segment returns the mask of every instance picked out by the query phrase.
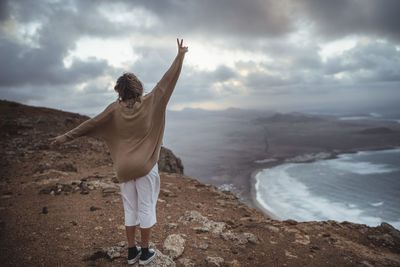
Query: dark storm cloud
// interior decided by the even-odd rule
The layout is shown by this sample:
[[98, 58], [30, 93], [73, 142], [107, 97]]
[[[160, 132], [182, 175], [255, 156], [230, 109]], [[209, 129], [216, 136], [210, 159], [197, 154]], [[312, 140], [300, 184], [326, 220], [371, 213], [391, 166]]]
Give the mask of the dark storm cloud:
[[84, 61], [77, 59], [74, 60], [70, 68], [65, 68], [62, 60], [63, 50], [58, 46], [47, 45], [41, 48], [30, 48], [15, 42], [0, 37], [0, 61], [4, 63], [0, 68], [0, 86], [14, 86], [30, 84], [35, 85], [51, 84], [55, 85], [60, 84], [75, 84], [103, 74], [109, 69], [108, 63], [104, 60], [91, 59]]
[[228, 67], [224, 66], [218, 66], [216, 69], [211, 71], [199, 70], [189, 67], [185, 67], [174, 95], [175, 95], [172, 104], [179, 103], [191, 102], [208, 101], [216, 101], [221, 98], [235, 91], [230, 87], [225, 87], [221, 93], [216, 90], [216, 83], [220, 84], [231, 79], [238, 77], [237, 73], [232, 69]]
[[[277, 50], [270, 47], [269, 51], [273, 51], [277, 57], [272, 62], [257, 63], [252, 61], [246, 62], [236, 62], [235, 69], [246, 69], [251, 70], [247, 76], [242, 79], [243, 84], [253, 93], [258, 95], [262, 94], [267, 95], [288, 95], [312, 93], [318, 94], [335, 90], [339, 90], [339, 88], [352, 88], [354, 94], [357, 90], [360, 94], [372, 92], [366, 90], [366, 84], [373, 85], [382, 90], [386, 88], [390, 88], [390, 94], [393, 94], [395, 85], [400, 81], [400, 52], [395, 45], [389, 42], [371, 41], [361, 41], [353, 48], [343, 52], [342, 54], [330, 57], [325, 62], [313, 52], [315, 46], [311, 45], [309, 48], [295, 49], [289, 51], [282, 47]], [[283, 58], [290, 58], [291, 60], [286, 62], [281, 60]], [[400, 98], [400, 91], [398, 95]]]
[[340, 57], [336, 57], [328, 60], [325, 65], [325, 74], [336, 74], [342, 72], [346, 72], [354, 82], [396, 82], [400, 81], [400, 51], [396, 47], [396, 46], [390, 43], [385, 43], [374, 41], [372, 41], [366, 44], [359, 43], [357, 46], [343, 53]]
[[9, 12], [8, 8], [9, 10], [8, 2], [6, 1], [0, 1], [0, 23], [6, 20], [6, 18], [7, 20], [9, 16]]
[[161, 21], [163, 29], [174, 29], [177, 33], [192, 34], [210, 34], [214, 36], [218, 34], [222, 36], [232, 35], [236, 36], [259, 38], [271, 36], [280, 36], [293, 30], [294, 26], [289, 14], [289, 6], [285, 3], [288, 1], [260, 0], [245, 1], [239, 0], [223, 0], [215, 1], [211, 0], [195, 1], [165, 1], [150, 0], [146, 1], [127, 1], [125, 2], [133, 7], [141, 6], [155, 14]]
[[118, 28], [117, 25], [111, 23], [99, 13], [95, 5], [88, 5], [86, 1], [77, 1], [78, 6], [71, 5], [69, 6], [64, 3], [51, 3], [28, 1], [12, 1], [9, 6], [7, 17], [14, 16], [19, 23], [38, 23], [42, 26], [37, 29], [34, 40], [38, 43], [33, 44], [28, 41], [24, 43], [4, 34], [0, 38], [0, 61], [8, 63], [1, 66], [0, 79], [0, 86], [22, 85], [27, 84], [37, 85], [46, 84], [73, 84], [102, 75], [106, 72], [114, 71], [105, 60], [92, 59], [86, 60], [75, 59], [69, 69], [64, 66], [63, 60], [75, 46], [78, 39], [84, 36], [98, 36], [103, 37], [121, 34], [127, 27]]
[[380, 1], [372, 0], [355, 1], [347, 0], [323, 1], [319, 0], [303, 0], [293, 3], [299, 4], [301, 17], [306, 18], [314, 23], [319, 35], [332, 39], [354, 34], [371, 35], [383, 38], [389, 38], [400, 41], [400, 18], [399, 14], [400, 6], [400, 1], [396, 0], [384, 0]]

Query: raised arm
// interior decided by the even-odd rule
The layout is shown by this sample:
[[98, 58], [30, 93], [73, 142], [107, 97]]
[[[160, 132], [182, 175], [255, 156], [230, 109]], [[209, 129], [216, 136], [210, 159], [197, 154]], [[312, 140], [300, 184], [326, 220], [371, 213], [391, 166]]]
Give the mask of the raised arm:
[[101, 126], [111, 117], [112, 112], [113, 108], [113, 104], [109, 104], [101, 113], [92, 118], [85, 121], [73, 129], [63, 134], [56, 137], [50, 138], [48, 139], [51, 141], [50, 145], [58, 144], [63, 143], [67, 141], [70, 141], [81, 136], [85, 136], [102, 137], [105, 133]]
[[175, 59], [170, 67], [161, 79], [157, 84], [155, 88], [153, 89], [158, 98], [162, 99], [166, 103], [169, 101], [178, 79], [182, 68], [183, 61], [185, 54], [188, 50], [188, 47], [183, 47], [183, 38], [180, 43], [178, 38], [177, 40], [178, 48], [178, 53]]

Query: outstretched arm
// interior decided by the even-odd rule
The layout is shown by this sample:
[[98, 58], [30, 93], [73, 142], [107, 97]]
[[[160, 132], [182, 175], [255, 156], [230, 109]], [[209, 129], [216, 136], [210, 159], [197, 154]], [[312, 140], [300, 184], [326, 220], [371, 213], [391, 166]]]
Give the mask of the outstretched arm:
[[109, 104], [104, 111], [92, 118], [85, 121], [73, 129], [63, 134], [56, 137], [49, 138], [48, 140], [51, 141], [50, 145], [57, 145], [65, 142], [70, 141], [81, 136], [87, 135], [90, 136], [101, 137], [103, 132], [104, 132], [100, 126], [107, 121], [110, 117], [112, 113], [112, 104]]
[[186, 52], [188, 52], [188, 47], [183, 46], [183, 38], [180, 43], [178, 38], [177, 40], [178, 48], [178, 53], [175, 59], [170, 67], [159, 82], [158, 82], [156, 86], [153, 90], [155, 90], [155, 94], [165, 101], [166, 104], [169, 101], [178, 79], [181, 71], [184, 57]]

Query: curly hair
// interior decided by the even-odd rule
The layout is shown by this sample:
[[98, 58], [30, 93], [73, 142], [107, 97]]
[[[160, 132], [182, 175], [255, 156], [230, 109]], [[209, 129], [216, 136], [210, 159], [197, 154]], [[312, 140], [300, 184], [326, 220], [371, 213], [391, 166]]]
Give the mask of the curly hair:
[[143, 93], [143, 86], [141, 82], [134, 73], [124, 73], [123, 75], [119, 77], [114, 88], [114, 89], [119, 95], [118, 99], [120, 102], [123, 101], [127, 101], [128, 103], [128, 107], [131, 109], [136, 102], [141, 102], [141, 97]]

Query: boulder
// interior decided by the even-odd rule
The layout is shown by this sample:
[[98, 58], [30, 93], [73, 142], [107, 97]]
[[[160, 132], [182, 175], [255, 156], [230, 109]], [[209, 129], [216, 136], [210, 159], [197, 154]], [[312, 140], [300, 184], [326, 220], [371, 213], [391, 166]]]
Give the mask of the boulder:
[[163, 245], [164, 251], [168, 253], [168, 255], [175, 259], [182, 255], [183, 252], [185, 247], [185, 240], [182, 235], [178, 234], [170, 234], [165, 240]]

